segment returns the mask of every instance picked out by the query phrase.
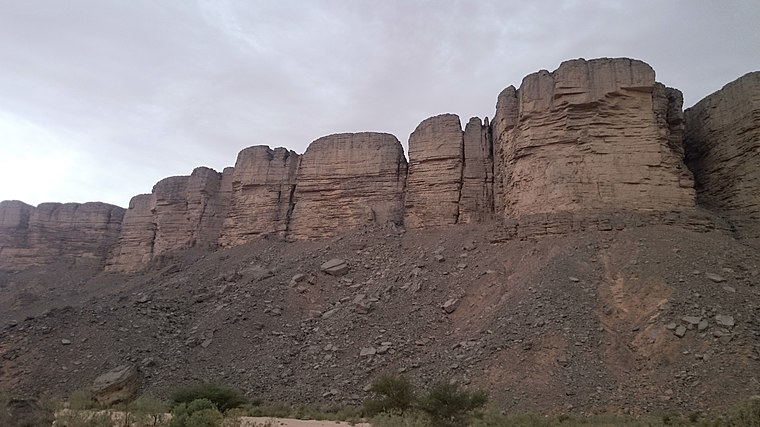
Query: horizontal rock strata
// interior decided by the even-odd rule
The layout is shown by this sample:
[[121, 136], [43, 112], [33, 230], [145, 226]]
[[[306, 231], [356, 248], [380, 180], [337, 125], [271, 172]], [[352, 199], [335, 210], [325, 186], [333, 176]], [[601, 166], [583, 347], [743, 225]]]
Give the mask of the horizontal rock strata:
[[701, 207], [720, 214], [745, 235], [760, 236], [760, 72], [749, 73], [682, 113], [682, 93], [656, 82], [654, 70], [643, 62], [626, 58], [565, 61], [554, 73], [543, 70], [525, 77], [519, 89], [509, 86], [498, 95], [494, 120], [471, 118], [464, 127], [456, 114], [443, 114], [423, 120], [409, 137], [409, 163], [394, 135], [370, 132], [337, 134], [319, 138], [301, 155], [287, 149], [253, 146], [240, 151], [235, 165], [220, 173], [206, 167], [197, 168], [190, 176], [169, 177], [157, 183], [151, 193], [133, 197], [127, 210], [104, 204], [42, 204], [36, 208], [15, 200], [0, 203], [0, 268], [18, 268], [64, 257], [103, 263], [112, 271], [139, 270], [158, 255], [179, 249], [238, 246], [264, 235], [294, 240], [324, 238], [366, 225], [391, 223], [412, 228], [427, 228], [500, 219], [509, 238], [524, 238], [578, 231], [677, 223], [694, 230], [725, 229], [725, 223]]
[[400, 142], [391, 134], [366, 132], [339, 134], [322, 137], [311, 144], [301, 158], [293, 201], [294, 205], [288, 231], [289, 239], [310, 239], [330, 236], [361, 225], [394, 223], [401, 224], [403, 220], [403, 199], [407, 173], [407, 164]]
[[754, 72], [745, 75], [702, 100], [685, 112], [687, 130], [684, 143], [687, 151], [686, 160], [695, 177], [698, 202], [725, 215], [741, 233], [753, 236], [760, 236], [760, 72]]
[[[494, 122], [497, 127], [499, 164], [503, 185], [501, 196], [504, 216], [512, 218], [535, 214], [568, 211], [617, 209], [665, 211], [694, 208], [694, 193], [691, 175], [684, 165], [679, 141], [682, 123], [680, 113], [681, 93], [655, 83], [653, 70], [642, 61], [623, 59], [576, 60], [564, 62], [555, 72], [542, 71], [527, 76], [518, 91], [506, 90], [500, 97]], [[504, 99], [513, 96], [517, 99]]]
[[300, 156], [294, 152], [283, 148], [272, 149], [266, 146], [254, 146], [242, 150], [239, 154], [231, 178], [230, 207], [224, 225], [220, 242], [221, 246], [235, 246], [249, 241], [259, 235], [274, 233], [282, 235], [287, 231], [290, 212], [292, 205]]
[[68, 262], [102, 264], [117, 241], [125, 210], [120, 207], [99, 202], [83, 203], [43, 203], [34, 207], [18, 201], [2, 201], [0, 205], [0, 268], [5, 269], [47, 264], [55, 262]]
[[464, 140], [459, 116], [452, 114], [444, 114], [423, 120], [409, 137], [409, 172], [405, 208], [405, 225], [412, 228], [436, 227], [457, 224], [459, 216], [459, 204], [462, 186], [464, 164]]

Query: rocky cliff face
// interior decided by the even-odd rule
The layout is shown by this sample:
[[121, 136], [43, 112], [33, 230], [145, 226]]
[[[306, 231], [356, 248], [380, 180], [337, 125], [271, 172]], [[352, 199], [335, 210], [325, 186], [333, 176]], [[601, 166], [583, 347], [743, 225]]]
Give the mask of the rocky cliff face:
[[180, 176], [167, 178], [158, 182], [154, 187], [150, 195], [140, 195], [133, 198], [127, 211], [117, 247], [106, 268], [113, 271], [132, 271], [140, 268], [155, 256], [172, 250], [196, 247], [213, 247], [218, 244], [230, 199], [231, 169], [222, 174], [208, 168], [202, 167], [194, 170], [190, 176]]
[[118, 238], [124, 213], [123, 208], [103, 203], [44, 203], [34, 207], [18, 201], [2, 201], [0, 205], [0, 268], [7, 269], [61, 262], [89, 263], [95, 265], [102, 264]]
[[444, 114], [423, 120], [409, 137], [409, 171], [405, 210], [405, 225], [413, 228], [436, 227], [456, 224], [459, 217], [459, 203], [462, 186], [464, 150], [463, 134], [459, 117], [453, 114]]
[[685, 147], [687, 151], [686, 162], [695, 175], [698, 202], [725, 215], [741, 233], [760, 237], [760, 72], [753, 72], [745, 75], [702, 100], [685, 112], [686, 126]]
[[0, 268], [33, 265], [70, 250], [80, 259], [108, 260], [108, 270], [129, 271], [140, 269], [156, 256], [173, 250], [194, 247], [236, 246], [268, 234], [292, 240], [324, 238], [367, 224], [402, 224], [409, 228], [426, 228], [499, 219], [506, 239], [593, 230], [612, 230], [654, 224], [678, 224], [697, 231], [720, 228], [712, 214], [696, 208], [693, 176], [684, 163], [684, 133], [687, 161], [696, 178], [700, 204], [725, 215], [741, 232], [760, 228], [760, 173], [758, 169], [760, 116], [760, 72], [751, 73], [700, 102], [683, 116], [681, 92], [656, 82], [653, 68], [638, 60], [602, 58], [588, 61], [581, 59], [564, 62], [554, 73], [543, 70], [525, 77], [519, 89], [510, 86], [499, 94], [493, 121], [471, 118], [463, 129], [458, 115], [444, 114], [423, 120], [409, 137], [409, 164], [396, 137], [372, 132], [329, 135], [313, 142], [302, 156], [283, 148], [256, 146], [241, 150], [235, 165], [221, 172], [199, 167], [190, 176], [170, 177], [157, 183], [150, 194], [133, 197], [127, 211], [101, 204], [70, 205], [42, 204], [38, 208], [12, 201], [0, 204]]
[[350, 228], [370, 224], [403, 223], [403, 199], [407, 173], [407, 164], [401, 144], [392, 134], [366, 132], [330, 135], [314, 141], [301, 158], [294, 198], [294, 206], [287, 236], [292, 239], [307, 239], [331, 236]]
[[292, 207], [300, 156], [294, 152], [283, 148], [272, 149], [266, 146], [255, 146], [244, 149], [239, 154], [231, 178], [231, 190], [229, 211], [225, 219], [220, 244], [227, 247], [243, 244], [259, 235], [273, 233], [284, 235], [287, 230], [290, 212]]
[[653, 69], [643, 62], [629, 59], [600, 59], [591, 61], [577, 60], [564, 62], [555, 72], [542, 71], [527, 76], [517, 91], [506, 90], [500, 97], [495, 122], [502, 180], [501, 199], [504, 216], [515, 218], [533, 214], [585, 210], [615, 210], [666, 211], [694, 207], [694, 194], [690, 172], [683, 166], [680, 144], [680, 94], [655, 83]]

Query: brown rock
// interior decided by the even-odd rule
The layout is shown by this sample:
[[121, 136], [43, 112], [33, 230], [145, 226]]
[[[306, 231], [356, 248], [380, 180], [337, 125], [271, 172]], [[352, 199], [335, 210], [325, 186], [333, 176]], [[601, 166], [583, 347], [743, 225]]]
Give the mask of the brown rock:
[[457, 224], [459, 216], [459, 205], [463, 176], [464, 140], [459, 117], [453, 114], [444, 114], [423, 120], [409, 137], [409, 170], [405, 208], [405, 226], [412, 228], [434, 227]]
[[463, 136], [464, 152], [464, 165], [461, 192], [459, 203], [459, 210], [458, 223], [481, 222], [491, 217], [494, 205], [493, 186], [494, 181], [493, 172], [493, 154], [488, 119], [486, 119], [484, 125], [478, 117], [472, 117], [465, 127]]
[[155, 240], [156, 226], [152, 210], [152, 194], [141, 194], [132, 198], [123, 219], [122, 228], [118, 244], [114, 249], [113, 254], [109, 259], [106, 267], [106, 271], [133, 271], [140, 268], [151, 260], [153, 255], [153, 245]]
[[221, 246], [234, 246], [242, 244], [260, 235], [273, 233], [282, 234], [286, 232], [292, 205], [300, 156], [294, 152], [283, 148], [277, 148], [273, 150], [266, 146], [255, 146], [244, 149], [239, 153], [231, 179], [231, 197], [229, 209], [220, 241]]
[[686, 163], [695, 175], [698, 202], [723, 214], [742, 233], [752, 236], [760, 236], [760, 71], [747, 74], [705, 98], [685, 111], [686, 131], [684, 143], [686, 150]]
[[127, 401], [136, 396], [141, 386], [141, 382], [139, 374], [135, 366], [129, 365], [122, 365], [111, 370], [97, 377], [94, 381], [92, 387], [93, 397], [100, 405], [109, 406], [121, 402]]
[[694, 194], [690, 172], [683, 166], [678, 142], [680, 129], [680, 94], [654, 82], [654, 70], [643, 62], [624, 58], [612, 59], [603, 58], [588, 61], [581, 59], [564, 62], [555, 72], [542, 71], [527, 76], [517, 92], [519, 103], [517, 122], [513, 127], [514, 102], [508, 89], [500, 97], [501, 105], [493, 126], [500, 158], [499, 169], [505, 187], [501, 190], [505, 216], [516, 218], [530, 214], [586, 210], [621, 210], [664, 211], [693, 208]]
[[118, 245], [106, 269], [113, 271], [132, 271], [140, 269], [155, 256], [173, 250], [194, 247], [212, 248], [218, 244], [230, 196], [230, 189], [231, 181], [228, 177], [232, 174], [232, 169], [228, 168], [223, 175], [209, 168], [199, 167], [189, 176], [180, 176], [165, 178], [155, 185], [151, 194], [137, 196], [130, 201], [130, 209], [125, 217]]
[[295, 203], [289, 227], [289, 237], [293, 239], [307, 239], [331, 236], [351, 228], [371, 224], [401, 223], [403, 216], [403, 191], [406, 179], [407, 165], [400, 142], [391, 134], [366, 132], [330, 135], [314, 141], [308, 148], [301, 159], [294, 199]]
[[117, 241], [125, 209], [116, 206], [98, 202], [84, 203], [42, 203], [36, 208], [17, 201], [0, 201], [0, 268], [14, 268], [45, 264], [58, 261], [70, 261], [97, 265], [103, 263]]

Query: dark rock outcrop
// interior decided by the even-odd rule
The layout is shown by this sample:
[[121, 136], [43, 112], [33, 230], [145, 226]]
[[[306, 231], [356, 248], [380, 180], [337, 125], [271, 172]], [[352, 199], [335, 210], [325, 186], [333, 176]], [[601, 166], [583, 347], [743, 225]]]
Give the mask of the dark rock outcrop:
[[698, 203], [722, 213], [743, 235], [760, 236], [760, 72], [752, 72], [728, 84], [685, 111], [686, 131], [684, 143], [686, 150], [686, 163], [695, 175]]

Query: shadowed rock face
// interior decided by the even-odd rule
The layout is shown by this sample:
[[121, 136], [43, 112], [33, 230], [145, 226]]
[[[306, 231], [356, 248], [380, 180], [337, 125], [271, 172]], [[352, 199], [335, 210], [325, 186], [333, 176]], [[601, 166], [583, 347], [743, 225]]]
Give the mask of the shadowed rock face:
[[239, 153], [231, 179], [231, 194], [229, 211], [225, 220], [220, 242], [222, 246], [234, 246], [245, 243], [255, 237], [264, 234], [276, 233], [282, 235], [286, 232], [295, 188], [300, 156], [293, 151], [282, 148], [272, 149], [266, 146], [255, 146], [244, 149]]
[[201, 167], [195, 169], [191, 175], [166, 178], [158, 182], [150, 195], [140, 195], [133, 198], [124, 219], [123, 230], [120, 236], [118, 245], [106, 268], [113, 271], [132, 271], [140, 268], [155, 256], [168, 251], [193, 247], [215, 247], [218, 243], [230, 198], [231, 168], [223, 174], [208, 168]]
[[36, 208], [18, 201], [2, 201], [0, 205], [0, 268], [16, 268], [62, 261], [68, 261], [80, 263], [102, 264], [118, 238], [124, 212], [123, 208], [99, 202], [85, 203], [42, 203]]
[[294, 198], [294, 206], [288, 232], [290, 239], [308, 239], [330, 236], [361, 225], [394, 223], [401, 224], [403, 220], [403, 198], [407, 172], [407, 164], [400, 142], [391, 134], [366, 132], [329, 135], [314, 141], [307, 149], [301, 158]]
[[686, 125], [685, 145], [687, 164], [695, 176], [698, 202], [725, 215], [740, 232], [760, 237], [760, 72], [753, 72], [745, 75], [712, 94], [685, 111]]
[[622, 58], [612, 59], [565, 61], [555, 72], [542, 71], [527, 76], [518, 91], [506, 90], [500, 95], [494, 126], [497, 142], [502, 188], [497, 189], [504, 216], [515, 218], [531, 214], [586, 210], [616, 210], [665, 211], [694, 207], [694, 193], [691, 175], [682, 162], [681, 136], [682, 125], [680, 92], [655, 83], [653, 70], [644, 62]]
[[494, 203], [493, 185], [494, 181], [493, 166], [493, 149], [491, 141], [491, 134], [487, 117], [484, 124], [478, 117], [472, 117], [465, 127], [463, 137], [464, 151], [463, 149], [464, 162], [461, 192], [459, 203], [459, 214], [458, 223], [480, 222], [491, 218]]

